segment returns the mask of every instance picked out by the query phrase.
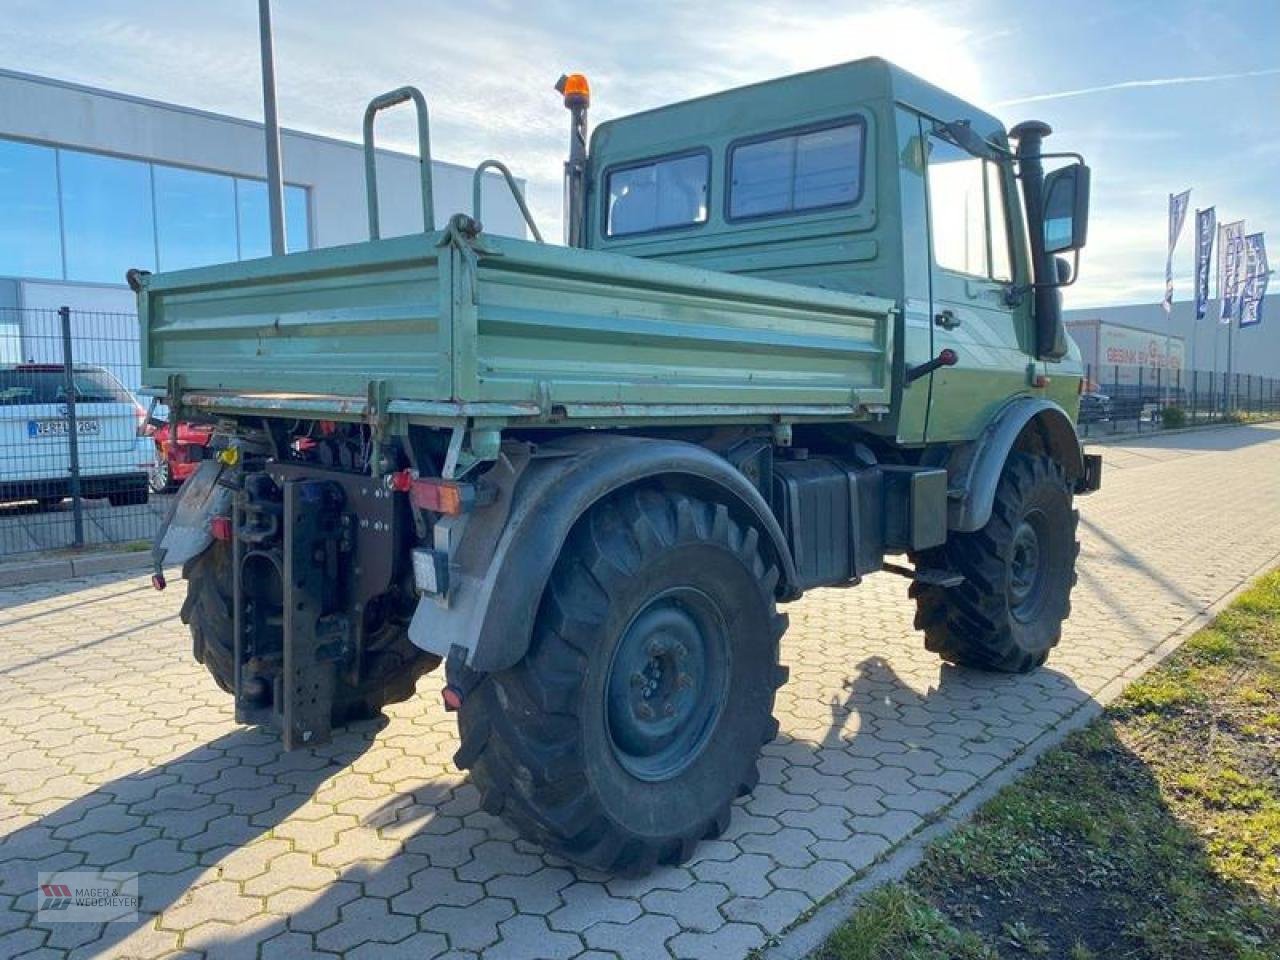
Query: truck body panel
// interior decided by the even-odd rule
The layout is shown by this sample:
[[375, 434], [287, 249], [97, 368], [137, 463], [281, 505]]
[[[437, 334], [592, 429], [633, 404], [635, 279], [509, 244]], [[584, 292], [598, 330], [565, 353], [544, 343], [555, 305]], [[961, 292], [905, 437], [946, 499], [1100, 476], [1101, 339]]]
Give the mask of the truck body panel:
[[179, 374], [184, 392], [255, 392], [269, 384], [283, 414], [291, 410], [288, 395], [332, 394], [363, 399], [373, 381], [382, 381], [391, 403], [524, 404], [528, 417], [633, 418], [644, 409], [614, 410], [617, 405], [661, 411], [662, 406], [790, 406], [837, 416], [863, 416], [889, 401], [893, 303], [887, 299], [802, 287], [669, 264], [501, 238], [453, 239], [442, 232], [153, 277], [140, 299], [144, 332], [144, 384], [157, 389]]

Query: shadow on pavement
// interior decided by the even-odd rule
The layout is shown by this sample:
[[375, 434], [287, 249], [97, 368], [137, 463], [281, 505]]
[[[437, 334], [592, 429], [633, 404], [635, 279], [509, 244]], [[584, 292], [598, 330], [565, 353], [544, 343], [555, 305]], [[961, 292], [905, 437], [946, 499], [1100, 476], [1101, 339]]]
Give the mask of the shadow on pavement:
[[[315, 793], [373, 747], [380, 726], [369, 722], [337, 733], [333, 744], [286, 754], [273, 733], [243, 728], [159, 766], [106, 784], [6, 837], [0, 862], [0, 895], [16, 898], [18, 908], [34, 915], [36, 871], [81, 867], [140, 872], [141, 916], [137, 922], [100, 925], [33, 924], [35, 931], [49, 930], [48, 945], [88, 945], [104, 956], [167, 910], [189, 910], [184, 897], [193, 884], [247, 845], [272, 831], [300, 810]], [[497, 925], [526, 905], [496, 877], [512, 882], [537, 872], [543, 879], [544, 914], [565, 905], [558, 892], [573, 881], [588, 881], [561, 922], [586, 926], [616, 897], [638, 896], [662, 883], [662, 876], [631, 882], [580, 871], [516, 838], [504, 824], [480, 810], [475, 789], [447, 776], [435, 782], [426, 773], [418, 785], [369, 805], [354, 830], [376, 835], [384, 850], [338, 867], [339, 880], [298, 892], [297, 906], [257, 908], [252, 922], [226, 926], [210, 939], [188, 938], [185, 946], [217, 957], [256, 956], [265, 938], [281, 937], [277, 945], [309, 950], [314, 932], [317, 947], [340, 952], [367, 937], [369, 923], [386, 940], [416, 937], [415, 952], [425, 958], [452, 946], [480, 950], [499, 935]], [[860, 861], [841, 860], [849, 875], [869, 865], [877, 852], [896, 844], [1004, 763], [1050, 725], [1043, 717], [1020, 724], [1014, 700], [1029, 717], [1050, 698], [1064, 716], [1087, 698], [1068, 678], [1047, 669], [1031, 677], [994, 676], [939, 664], [936, 679], [904, 681], [881, 656], [862, 660], [808, 725], [784, 714], [783, 727], [797, 733], [765, 747], [777, 773], [756, 791], [777, 793], [788, 777], [851, 757], [846, 779], [817, 804], [832, 815], [836, 832], [824, 837], [831, 845], [854, 840], [868, 822], [883, 836]], [[739, 799], [728, 837], [759, 830], [763, 817], [773, 817], [779, 827], [800, 826], [796, 810], [764, 811], [765, 798]], [[415, 760], [404, 730], [394, 729], [393, 743]], [[880, 809], [878, 800], [890, 794], [906, 798], [902, 807]], [[689, 874], [673, 887], [690, 887], [694, 863], [664, 871]], [[911, 813], [912, 797], [929, 799], [929, 807]], [[841, 859], [832, 852], [814, 851], [817, 859]], [[232, 925], [235, 914], [229, 904], [224, 919]], [[711, 859], [725, 858], [723, 844]]]

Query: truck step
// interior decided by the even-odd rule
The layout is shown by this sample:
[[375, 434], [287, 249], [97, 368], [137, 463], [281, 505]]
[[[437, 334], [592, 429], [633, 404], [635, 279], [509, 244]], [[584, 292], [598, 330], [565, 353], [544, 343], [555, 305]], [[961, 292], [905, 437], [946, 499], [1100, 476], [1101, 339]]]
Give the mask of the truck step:
[[902, 565], [885, 562], [883, 566], [883, 570], [899, 575], [919, 583], [946, 588], [956, 587], [963, 583], [965, 579], [963, 575], [953, 571], [944, 569], [918, 568], [914, 569]]

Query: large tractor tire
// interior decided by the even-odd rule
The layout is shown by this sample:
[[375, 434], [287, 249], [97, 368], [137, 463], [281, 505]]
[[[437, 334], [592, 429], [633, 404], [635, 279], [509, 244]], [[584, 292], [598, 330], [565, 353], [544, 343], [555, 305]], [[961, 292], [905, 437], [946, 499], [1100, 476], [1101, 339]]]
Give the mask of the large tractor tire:
[[980, 531], [953, 535], [945, 545], [919, 553], [914, 558], [918, 567], [951, 570], [965, 576], [963, 584], [950, 588], [917, 582], [910, 587], [917, 604], [915, 626], [924, 632], [926, 648], [957, 665], [995, 671], [1023, 673], [1042, 665], [1060, 638], [1062, 623], [1070, 614], [1070, 593], [1076, 581], [1078, 513], [1073, 509], [1071, 488], [1059, 463], [1047, 456], [1014, 452], [1007, 461], [997, 489], [991, 519]]
[[[183, 575], [188, 582], [187, 593], [180, 615], [192, 634], [194, 658], [206, 667], [219, 687], [229, 693], [234, 692], [234, 651], [232, 549], [229, 543], [214, 541], [210, 547], [184, 564]], [[418, 650], [407, 638], [407, 623], [389, 622], [367, 639], [366, 665], [361, 685], [355, 686], [339, 677], [335, 694], [331, 722], [336, 726], [375, 716], [384, 706], [406, 700], [413, 696], [418, 678], [439, 664], [439, 660]]]
[[726, 829], [733, 799], [755, 788], [759, 749], [778, 732], [772, 714], [775, 692], [787, 674], [777, 661], [786, 617], [777, 613], [773, 594], [779, 571], [763, 559], [757, 531], [732, 519], [725, 506], [645, 487], [622, 492], [594, 506], [574, 528], [560, 554], [540, 604], [526, 656], [511, 669], [479, 675], [448, 661], [449, 681], [465, 693], [459, 716], [461, 743], [455, 762], [470, 772], [485, 809], [506, 819], [525, 837], [580, 864], [605, 871], [636, 873], [689, 858], [698, 842]]

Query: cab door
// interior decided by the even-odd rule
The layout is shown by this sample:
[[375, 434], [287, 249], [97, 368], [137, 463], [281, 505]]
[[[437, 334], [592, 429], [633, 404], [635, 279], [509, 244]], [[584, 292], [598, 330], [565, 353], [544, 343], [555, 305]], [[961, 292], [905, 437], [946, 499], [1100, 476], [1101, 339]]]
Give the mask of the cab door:
[[933, 372], [926, 429], [927, 442], [959, 441], [976, 436], [997, 408], [1014, 395], [1031, 392], [1034, 373], [1029, 295], [1017, 296], [1014, 282], [1025, 271], [1025, 254], [1012, 248], [1010, 237], [1021, 233], [1013, 229], [1010, 198], [1016, 196], [1011, 165], [978, 158], [944, 136], [925, 119], [927, 203], [931, 253], [931, 316], [934, 356], [949, 348], [957, 352], [957, 363]]

